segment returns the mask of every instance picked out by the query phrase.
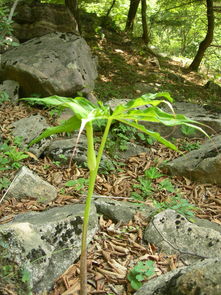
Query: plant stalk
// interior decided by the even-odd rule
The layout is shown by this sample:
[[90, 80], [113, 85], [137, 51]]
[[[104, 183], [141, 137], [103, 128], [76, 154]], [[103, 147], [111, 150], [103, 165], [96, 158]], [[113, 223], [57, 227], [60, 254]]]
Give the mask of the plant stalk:
[[112, 119], [108, 119], [106, 127], [102, 138], [97, 157], [95, 162], [96, 164], [94, 167], [94, 160], [95, 154], [93, 140], [93, 130], [92, 123], [90, 122], [86, 124], [87, 139], [88, 145], [88, 164], [90, 172], [88, 192], [84, 212], [83, 230], [82, 234], [81, 247], [80, 270], [80, 295], [87, 295], [87, 235], [91, 203], [96, 179], [100, 162], [108, 135], [109, 131], [112, 121]]

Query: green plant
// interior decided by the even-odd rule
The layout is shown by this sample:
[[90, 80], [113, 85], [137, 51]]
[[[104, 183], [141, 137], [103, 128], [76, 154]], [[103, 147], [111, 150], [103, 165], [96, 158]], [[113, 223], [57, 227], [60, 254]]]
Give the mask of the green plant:
[[0, 157], [0, 171], [4, 171], [5, 170], [10, 169], [10, 165], [8, 164], [10, 164], [10, 160], [8, 158], [1, 154]]
[[0, 190], [5, 189], [9, 186], [11, 182], [8, 178], [4, 177], [0, 178]]
[[55, 166], [60, 167], [61, 166], [61, 162], [59, 161], [54, 161], [52, 162]]
[[10, 149], [11, 150], [6, 151], [4, 154], [8, 156], [10, 160], [11, 166], [13, 168], [17, 169], [21, 167], [21, 163], [20, 162], [24, 159], [29, 157], [29, 156], [21, 151], [19, 151], [17, 147], [12, 146]]
[[141, 191], [139, 193], [135, 192], [132, 192], [131, 195], [134, 199], [143, 201], [144, 200], [153, 192], [153, 188], [151, 180], [146, 178], [147, 177], [138, 177], [138, 184], [133, 184], [133, 187]]
[[9, 101], [9, 96], [7, 92], [3, 91], [2, 93], [1, 91], [0, 98], [0, 105], [6, 101]]
[[62, 154], [61, 153], [58, 157], [62, 160], [67, 161], [68, 158], [66, 158], [68, 157]]
[[181, 197], [179, 196], [181, 195], [177, 195], [175, 196], [171, 196], [167, 201], [161, 202], [153, 201], [153, 203], [157, 210], [157, 212], [160, 212], [167, 209], [171, 209], [176, 211], [176, 212], [188, 217], [194, 217], [195, 215], [195, 211], [199, 210], [198, 209], [197, 207], [191, 204], [185, 199]]
[[62, 111], [62, 109], [58, 109], [54, 108], [49, 111], [49, 115], [52, 117], [56, 117], [61, 115]]
[[14, 145], [20, 148], [21, 146], [22, 148], [23, 142], [23, 137], [21, 136], [17, 136], [13, 138], [13, 145]]
[[[18, 147], [13, 145], [9, 145], [8, 142], [5, 142], [1, 145], [0, 150], [0, 171], [2, 171], [10, 169], [17, 169], [21, 167], [21, 161], [24, 159], [29, 157], [27, 154], [22, 151], [20, 151]], [[15, 138], [15, 142], [19, 143], [19, 138]]]
[[145, 135], [145, 134], [139, 132], [138, 131], [137, 136], [142, 142], [146, 142], [147, 144], [151, 145], [155, 142], [157, 141], [153, 138], [153, 137]]
[[159, 183], [159, 187], [161, 190], [165, 190], [172, 193], [175, 192], [175, 189], [173, 185], [169, 179], [167, 178], [163, 180], [161, 180], [163, 181]]
[[73, 187], [76, 191], [84, 190], [85, 186], [88, 185], [88, 179], [83, 178], [79, 178], [75, 180], [70, 180], [65, 183], [65, 186], [69, 187]]
[[156, 167], [150, 167], [150, 168], [145, 170], [144, 172], [144, 176], [142, 176], [138, 177], [138, 184], [133, 184], [133, 188], [137, 189], [141, 192], [132, 192], [131, 195], [134, 199], [142, 201], [146, 199], [147, 197], [153, 193], [154, 189], [153, 185], [152, 184], [152, 180], [158, 178], [162, 176], [162, 175]]
[[112, 160], [106, 159], [102, 159], [104, 160], [100, 162], [99, 171], [99, 173], [105, 174], [109, 174], [110, 172], [115, 170], [114, 162], [110, 161]]
[[[91, 202], [94, 190], [95, 183], [98, 170], [101, 159], [110, 128], [113, 121], [119, 121], [151, 136], [168, 147], [177, 150], [176, 146], [162, 137], [158, 133], [147, 129], [142, 125], [137, 122], [140, 121], [157, 122], [169, 126], [185, 124], [189, 126], [194, 126], [203, 132], [205, 132], [199, 127], [194, 125], [196, 122], [181, 115], [169, 114], [157, 107], [161, 103], [165, 103], [171, 105], [172, 99], [168, 93], [164, 92], [165, 93], [150, 94], [146, 94], [141, 97], [134, 99], [123, 105], [119, 105], [111, 112], [108, 106], [104, 106], [100, 101], [97, 106], [84, 98], [78, 97], [74, 99], [70, 98], [55, 96], [44, 98], [25, 98], [25, 100], [44, 103], [50, 105], [70, 108], [75, 113], [72, 117], [58, 126], [47, 129], [37, 138], [29, 144], [33, 144], [42, 139], [53, 134], [63, 132], [68, 132], [79, 129], [79, 137], [85, 127], [86, 131], [88, 147], [87, 154], [87, 162], [89, 170], [89, 184], [84, 213], [81, 253], [80, 265], [81, 287], [80, 295], [87, 295], [87, 232], [90, 213]], [[101, 119], [105, 119], [107, 123], [103, 134], [97, 156], [96, 155], [94, 147], [93, 122], [95, 120], [99, 120]], [[146, 105], [150, 106], [148, 108], [138, 110], [137, 108]], [[168, 101], [162, 99], [162, 97], [166, 98]]]
[[184, 135], [189, 136], [194, 135], [196, 131], [192, 126], [181, 126], [181, 131]]
[[145, 261], [147, 262], [143, 262], [139, 261], [129, 272], [129, 273], [127, 277], [130, 282], [131, 286], [134, 290], [138, 290], [142, 286], [143, 282], [153, 275], [154, 275], [155, 270], [154, 261], [150, 260]]
[[180, 149], [181, 150], [187, 151], [191, 151], [199, 148], [201, 144], [200, 143], [200, 142], [191, 143], [189, 142], [185, 142], [181, 144]]
[[145, 176], [146, 176], [151, 179], [155, 179], [160, 177], [163, 176], [156, 167], [150, 167], [150, 168], [144, 171]]

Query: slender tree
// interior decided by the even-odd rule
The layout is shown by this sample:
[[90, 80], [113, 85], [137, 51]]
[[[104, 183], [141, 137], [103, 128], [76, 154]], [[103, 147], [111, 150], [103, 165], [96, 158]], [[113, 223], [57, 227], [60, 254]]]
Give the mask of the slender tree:
[[189, 65], [189, 70], [194, 71], [198, 71], [200, 64], [203, 58], [204, 54], [206, 50], [211, 44], [213, 40], [214, 30], [214, 17], [213, 0], [206, 0], [207, 8], [207, 33], [205, 38], [200, 44], [197, 53], [190, 66]]
[[148, 31], [147, 20], [146, 16], [147, 12], [147, 7], [146, 0], [141, 0], [142, 9], [141, 11], [142, 19], [142, 23], [143, 33], [142, 38], [147, 45], [149, 42], [149, 36]]
[[128, 13], [127, 18], [126, 24], [125, 31], [131, 31], [132, 33], [133, 29], [134, 22], [136, 15], [137, 11], [140, 1], [141, 0], [130, 0], [130, 5]]

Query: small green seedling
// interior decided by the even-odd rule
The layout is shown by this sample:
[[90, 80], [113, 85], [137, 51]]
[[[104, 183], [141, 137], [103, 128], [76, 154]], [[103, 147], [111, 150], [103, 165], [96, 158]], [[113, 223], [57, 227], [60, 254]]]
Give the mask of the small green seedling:
[[[197, 122], [190, 119], [180, 114], [170, 114], [165, 112], [158, 107], [159, 104], [164, 103], [172, 107], [171, 103], [172, 99], [168, 93], [164, 92], [162, 93], [150, 94], [146, 94], [136, 99], [131, 100], [124, 105], [120, 104], [112, 111], [100, 101], [97, 106], [83, 97], [72, 98], [53, 96], [45, 98], [25, 98], [24, 100], [40, 103], [39, 102], [56, 107], [70, 108], [75, 113], [72, 117], [58, 126], [52, 127], [46, 130], [37, 138], [30, 143], [33, 144], [44, 138], [56, 133], [69, 132], [79, 129], [79, 137], [85, 127], [86, 131], [88, 148], [87, 153], [87, 163], [89, 170], [89, 179], [88, 192], [84, 211], [81, 254], [80, 269], [80, 276], [81, 286], [80, 295], [87, 295], [87, 233], [90, 213], [90, 209], [97, 175], [104, 149], [112, 122], [118, 121], [131, 127], [135, 128], [139, 131], [151, 136], [163, 144], [172, 149], [177, 150], [176, 146], [164, 138], [158, 133], [145, 128], [143, 124], [137, 123], [143, 121], [161, 123], [168, 126], [183, 125], [181, 124], [194, 127], [205, 133], [201, 128], [195, 125]], [[93, 120], [102, 120], [106, 119], [106, 125], [97, 155], [96, 154], [94, 146], [94, 141]], [[138, 107], [147, 106], [147, 108], [137, 109]]]
[[153, 190], [153, 188], [151, 180], [144, 177], [138, 177], [139, 184], [134, 184], [133, 187], [140, 190], [140, 193], [134, 192], [131, 193], [131, 195], [134, 199], [143, 201], [144, 200], [150, 195], [152, 194]]
[[0, 98], [0, 105], [7, 101], [9, 101], [9, 96], [7, 92], [3, 91], [2, 93], [1, 91]]
[[11, 182], [8, 178], [4, 177], [1, 177], [3, 178], [0, 178], [0, 190], [8, 188]]
[[84, 190], [85, 186], [88, 185], [88, 179], [83, 178], [79, 178], [75, 180], [70, 180], [65, 183], [65, 186], [69, 187], [73, 187], [75, 191], [76, 190], [77, 191]]
[[154, 261], [150, 260], [145, 261], [147, 262], [142, 262], [140, 261], [130, 270], [128, 275], [127, 278], [130, 282], [131, 287], [135, 290], [137, 290], [141, 288], [143, 284], [143, 282], [147, 280], [149, 278], [154, 275], [155, 271]]
[[180, 146], [180, 150], [189, 151], [195, 150], [201, 147], [199, 146], [201, 145], [200, 142], [191, 143], [189, 142], [185, 142]]
[[163, 176], [156, 167], [150, 167], [150, 168], [144, 171], [145, 176], [146, 176], [151, 179], [155, 179], [160, 177]]
[[61, 162], [59, 161], [54, 161], [52, 162], [55, 166], [60, 167], [61, 166]]
[[167, 178], [163, 180], [159, 183], [159, 187], [161, 190], [165, 190], [171, 193], [175, 192], [175, 189], [173, 185], [169, 179]]
[[194, 128], [191, 126], [183, 126], [185, 125], [181, 126], [181, 132], [188, 137], [189, 136], [191, 136], [195, 134], [196, 132], [195, 128]]
[[[0, 171], [2, 171], [10, 169], [17, 169], [21, 167], [22, 166], [21, 162], [25, 159], [29, 157], [29, 156], [18, 148], [18, 146], [10, 145], [9, 146], [8, 142], [4, 142], [0, 147]], [[19, 138], [15, 138], [15, 143], [20, 143], [20, 139]]]

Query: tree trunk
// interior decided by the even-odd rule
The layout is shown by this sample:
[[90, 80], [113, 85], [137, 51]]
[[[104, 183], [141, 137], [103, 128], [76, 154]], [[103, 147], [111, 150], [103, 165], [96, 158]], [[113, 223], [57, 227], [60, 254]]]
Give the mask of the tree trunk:
[[140, 1], [141, 0], [130, 0], [130, 7], [128, 13], [126, 24], [125, 31], [131, 31], [131, 32], [133, 31], [133, 27], [135, 18], [137, 11]]
[[198, 71], [200, 64], [203, 58], [205, 52], [208, 47], [209, 47], [213, 40], [214, 28], [214, 17], [213, 4], [213, 0], [206, 0], [207, 6], [207, 19], [208, 23], [207, 28], [207, 33], [205, 39], [200, 43], [198, 51], [194, 59], [189, 67], [189, 70], [194, 71]]
[[70, 15], [73, 16], [74, 20], [77, 24], [78, 30], [80, 34], [81, 32], [81, 28], [79, 14], [78, 4], [78, 0], [65, 0], [65, 5], [68, 10]]
[[146, 0], [141, 0], [142, 8], [141, 15], [142, 13], [142, 21], [143, 33], [142, 38], [146, 45], [149, 43], [149, 37], [147, 24], [147, 20], [146, 15], [147, 7]]

